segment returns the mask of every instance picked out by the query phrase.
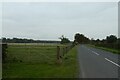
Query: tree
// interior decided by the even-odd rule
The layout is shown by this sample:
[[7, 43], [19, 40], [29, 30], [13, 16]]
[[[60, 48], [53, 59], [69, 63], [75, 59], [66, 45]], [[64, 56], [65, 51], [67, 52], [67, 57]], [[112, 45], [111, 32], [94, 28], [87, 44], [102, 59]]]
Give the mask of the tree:
[[74, 35], [76, 36], [74, 37], [75, 41], [76, 42], [80, 43], [80, 36], [82, 36], [78, 33]]
[[95, 44], [95, 42], [94, 38], [91, 38], [91, 44]]
[[64, 35], [63, 35], [58, 39], [61, 39], [61, 42], [59, 43], [63, 44], [66, 43], [70, 43], [70, 40], [69, 39], [64, 37]]
[[80, 43], [88, 43], [89, 42], [89, 38], [86, 37], [82, 34], [77, 33], [77, 35], [76, 33], [74, 38], [75, 40], [73, 41]]
[[119, 37], [117, 41], [118, 47], [119, 50], [120, 48], [120, 39]]
[[113, 35], [108, 36], [106, 37], [107, 43], [115, 43], [117, 41], [117, 37]]
[[2, 42], [5, 43], [6, 43], [6, 38], [2, 38]]

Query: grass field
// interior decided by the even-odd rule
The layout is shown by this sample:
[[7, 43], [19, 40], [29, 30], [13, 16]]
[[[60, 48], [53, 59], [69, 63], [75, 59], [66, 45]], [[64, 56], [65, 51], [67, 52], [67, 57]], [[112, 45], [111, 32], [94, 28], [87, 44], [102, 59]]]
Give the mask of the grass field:
[[39, 45], [9, 45], [8, 47], [8, 51], [6, 63], [3, 64], [3, 78], [74, 78], [78, 77], [78, 70], [77, 55], [76, 47], [73, 48], [64, 56], [62, 64], [57, 64], [56, 61], [56, 47], [57, 45]]

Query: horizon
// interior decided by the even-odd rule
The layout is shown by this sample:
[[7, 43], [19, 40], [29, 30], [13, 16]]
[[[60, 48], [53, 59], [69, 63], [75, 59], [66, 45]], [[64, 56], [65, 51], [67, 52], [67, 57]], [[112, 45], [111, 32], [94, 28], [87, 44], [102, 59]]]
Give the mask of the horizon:
[[[30, 40], [31, 39], [37, 41], [37, 40], [40, 41], [38, 40], [43, 41], [62, 41], [60, 39], [56, 40], [50, 39], [36, 39], [30, 38], [26, 38], [14, 37], [11, 38], [7, 37], [4, 37], [0, 38], [1, 39], [3, 38], [10, 39], [16, 38], [21, 39], [26, 39]], [[91, 40], [92, 39], [97, 40], [97, 39], [102, 40], [106, 39], [107, 35], [104, 39], [102, 39], [96, 38], [98, 39], [91, 38], [91, 39], [88, 37], [86, 38], [89, 38]], [[120, 38], [118, 37], [115, 35], [113, 35], [117, 37], [118, 40]], [[64, 37], [68, 39], [70, 38]], [[71, 40], [69, 41], [73, 41], [75, 40]], [[84, 36], [86, 37], [85, 34]], [[109, 34], [108, 36], [110, 36]], [[111, 35], [112, 35], [112, 34], [111, 33]]]

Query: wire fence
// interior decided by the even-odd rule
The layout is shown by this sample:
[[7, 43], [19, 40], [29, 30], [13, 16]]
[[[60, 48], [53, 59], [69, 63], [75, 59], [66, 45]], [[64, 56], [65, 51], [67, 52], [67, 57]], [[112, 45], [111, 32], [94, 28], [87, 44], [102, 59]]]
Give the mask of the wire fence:
[[[15, 43], [11, 43], [13, 44], [2, 44], [2, 58], [4, 62], [7, 57], [7, 53], [6, 55], [7, 51], [7, 47], [9, 47], [9, 50], [12, 50], [11, 54], [13, 54], [13, 56], [17, 56], [17, 58], [21, 60], [21, 55], [22, 56], [24, 57], [26, 55], [25, 61], [28, 60], [28, 57], [30, 62], [32, 60], [37, 61], [42, 61], [40, 60], [45, 58], [46, 60], [50, 58], [52, 59], [53, 57], [53, 59], [56, 58], [57, 57], [57, 61], [58, 63], [62, 63], [62, 61], [63, 57], [75, 46], [72, 44], [63, 45], [47, 44], [43, 45], [39, 44], [40, 45], [36, 44], [27, 44], [23, 43], [25, 44]], [[55, 53], [57, 53], [57, 55], [56, 57], [53, 55], [56, 55]], [[24, 61], [24, 59], [22, 59], [23, 63]], [[17, 51], [17, 55], [16, 53]], [[39, 59], [38, 57], [39, 55]]]

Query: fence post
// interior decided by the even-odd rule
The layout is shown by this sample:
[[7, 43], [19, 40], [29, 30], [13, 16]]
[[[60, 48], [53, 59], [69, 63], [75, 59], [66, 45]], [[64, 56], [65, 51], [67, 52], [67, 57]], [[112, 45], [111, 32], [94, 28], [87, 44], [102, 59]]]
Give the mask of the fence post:
[[68, 51], [67, 50], [67, 46], [66, 49], [66, 54]]
[[57, 46], [57, 47], [57, 59], [59, 59], [60, 53], [59, 54], [60, 50], [59, 46]]
[[65, 48], [63, 46], [63, 57], [65, 54]]
[[60, 46], [57, 46], [57, 63], [60, 63], [58, 64], [62, 63], [62, 60], [60, 56]]

